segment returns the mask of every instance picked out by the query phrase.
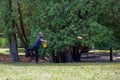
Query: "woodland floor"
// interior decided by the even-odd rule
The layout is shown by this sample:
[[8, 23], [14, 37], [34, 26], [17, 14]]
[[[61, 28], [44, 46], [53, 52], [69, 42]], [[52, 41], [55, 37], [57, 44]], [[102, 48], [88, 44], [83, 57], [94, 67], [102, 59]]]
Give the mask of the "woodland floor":
[[[20, 62], [35, 62], [35, 59], [30, 57], [26, 57], [23, 55], [19, 55]], [[0, 62], [11, 62], [10, 55], [6, 54], [0, 54]], [[43, 59], [39, 59], [39, 62], [42, 63], [48, 62], [48, 61]]]
[[[110, 56], [108, 55], [92, 54], [82, 54], [81, 58], [81, 62], [109, 62], [110, 60]], [[20, 62], [35, 62], [35, 59], [30, 57], [26, 57], [23, 55], [19, 55]], [[10, 55], [6, 54], [4, 54], [0, 53], [0, 62], [10, 62], [11, 60], [10, 59]], [[120, 53], [115, 54], [117, 55], [113, 55], [113, 62], [120, 62]], [[45, 63], [49, 61], [47, 60], [43, 59], [39, 59], [40, 64], [41, 63]]]

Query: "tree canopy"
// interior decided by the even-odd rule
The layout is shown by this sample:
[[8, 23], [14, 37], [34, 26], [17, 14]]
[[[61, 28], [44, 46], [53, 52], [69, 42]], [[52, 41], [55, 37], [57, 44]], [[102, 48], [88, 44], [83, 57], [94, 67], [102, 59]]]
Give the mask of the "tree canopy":
[[[7, 0], [1, 0], [0, 7], [0, 32], [4, 32], [9, 34], [10, 31], [14, 31], [17, 32], [16, 28], [11, 30], [8, 26], [10, 25], [5, 23], [8, 23], [12, 18], [17, 24], [19, 29], [22, 25], [23, 26], [25, 31], [25, 35], [27, 35], [27, 38], [30, 45], [32, 45], [36, 39], [37, 36], [40, 31], [44, 32], [45, 38], [48, 42], [48, 48], [45, 50], [49, 53], [54, 53], [63, 51], [67, 49], [67, 50], [72, 46], [79, 42], [83, 45], [87, 45], [91, 48], [103, 48], [113, 46], [116, 48], [120, 48], [119, 44], [120, 42], [120, 18], [119, 20], [120, 16], [119, 14], [120, 10], [120, 1], [118, 0], [11, 0], [12, 2], [13, 10], [11, 15], [12, 17], [9, 16], [9, 11], [6, 6], [7, 6]], [[77, 39], [77, 36], [81, 35], [84, 38], [81, 40]], [[23, 22], [21, 24], [20, 20], [19, 22], [20, 16]], [[19, 13], [19, 7], [21, 11], [21, 13]]]

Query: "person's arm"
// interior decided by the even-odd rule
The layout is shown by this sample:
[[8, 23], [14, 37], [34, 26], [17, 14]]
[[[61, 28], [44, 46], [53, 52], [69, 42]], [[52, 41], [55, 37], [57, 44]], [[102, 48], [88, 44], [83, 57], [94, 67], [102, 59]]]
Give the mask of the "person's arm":
[[41, 39], [41, 42], [48, 42], [45, 40]]

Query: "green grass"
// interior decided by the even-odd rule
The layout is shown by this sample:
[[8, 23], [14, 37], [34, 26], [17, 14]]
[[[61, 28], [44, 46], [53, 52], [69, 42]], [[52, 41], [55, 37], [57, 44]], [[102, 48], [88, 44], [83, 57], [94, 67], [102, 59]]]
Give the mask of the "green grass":
[[8, 42], [6, 38], [2, 37], [0, 37], [0, 46], [4, 47], [8, 46]]
[[[8, 48], [1, 48], [0, 51], [0, 53], [5, 54], [9, 54], [10, 53]], [[24, 53], [24, 48], [18, 48], [18, 52], [20, 53]]]
[[58, 64], [48, 63], [41, 64], [29, 63], [0, 63], [0, 80], [120, 80], [120, 63], [62, 63]]
[[9, 49], [7, 48], [1, 48], [0, 51], [0, 53], [4, 54], [8, 54], [9, 53]]
[[[98, 52], [105, 53], [109, 53], [111, 51], [109, 50], [90, 50], [90, 52]], [[114, 53], [120, 53], [120, 50], [113, 50]]]

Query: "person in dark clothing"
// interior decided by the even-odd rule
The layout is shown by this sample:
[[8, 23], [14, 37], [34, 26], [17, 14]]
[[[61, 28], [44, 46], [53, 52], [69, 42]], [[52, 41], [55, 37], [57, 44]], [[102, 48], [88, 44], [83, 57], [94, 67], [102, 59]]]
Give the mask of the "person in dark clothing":
[[42, 43], [42, 42], [46, 42], [46, 40], [43, 40], [43, 36], [44, 36], [42, 32], [39, 32], [39, 35], [36, 42], [34, 43], [32, 47], [26, 49], [27, 54], [29, 51], [35, 51], [35, 60], [37, 64], [39, 61], [39, 54], [38, 49], [41, 47]]

